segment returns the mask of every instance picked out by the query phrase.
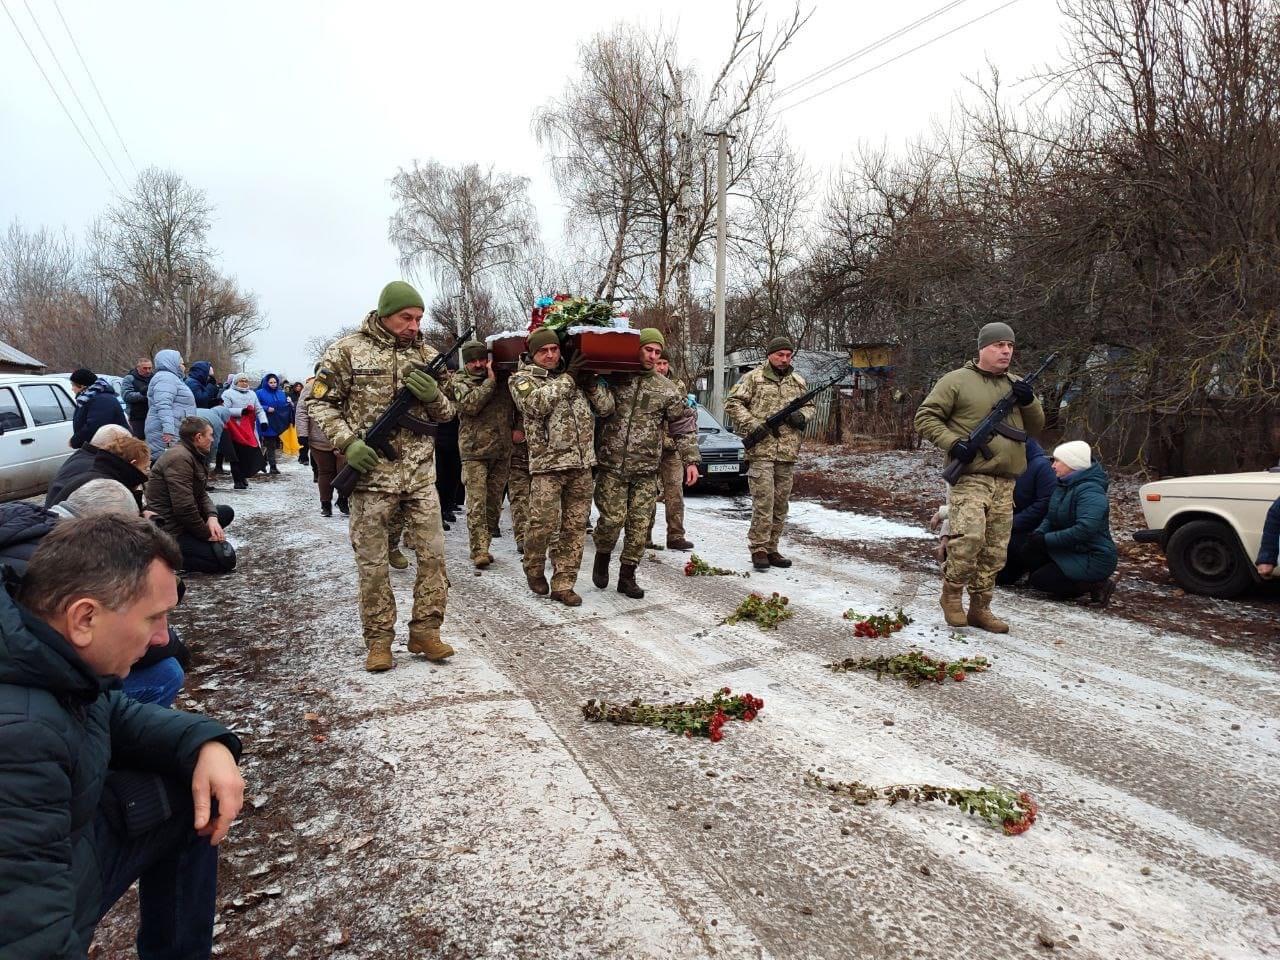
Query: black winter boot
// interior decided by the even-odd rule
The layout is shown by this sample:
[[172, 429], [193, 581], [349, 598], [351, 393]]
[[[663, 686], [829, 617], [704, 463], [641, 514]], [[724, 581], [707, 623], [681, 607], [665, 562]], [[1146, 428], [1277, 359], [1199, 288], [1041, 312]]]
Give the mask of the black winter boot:
[[620, 567], [620, 573], [617, 588], [618, 592], [623, 594], [632, 599], [642, 599], [646, 593], [638, 584], [635, 579], [636, 565], [623, 563]]
[[597, 551], [595, 555], [592, 574], [592, 583], [599, 588], [603, 589], [607, 588], [609, 581], [609, 570], [611, 558], [611, 553]]

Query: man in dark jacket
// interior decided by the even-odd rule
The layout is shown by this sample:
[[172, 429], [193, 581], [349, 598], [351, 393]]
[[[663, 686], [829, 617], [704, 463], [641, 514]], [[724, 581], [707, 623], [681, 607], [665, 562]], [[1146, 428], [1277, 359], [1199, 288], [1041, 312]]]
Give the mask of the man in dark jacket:
[[1016, 584], [1027, 571], [1022, 557], [1028, 538], [1045, 517], [1057, 480], [1048, 455], [1034, 438], [1028, 437], [1026, 444], [1027, 467], [1014, 484], [1014, 513], [1005, 566], [997, 576], [997, 584], [1004, 586]]
[[110, 382], [86, 369], [82, 368], [75, 371], [70, 377], [75, 399], [75, 411], [73, 415], [73, 432], [70, 443], [72, 447], [78, 449], [88, 442], [100, 427], [109, 424], [115, 424], [128, 429], [129, 425], [119, 398]]
[[167, 615], [178, 600], [175, 571], [181, 557], [172, 539], [141, 518], [103, 516], [62, 521], [43, 539], [14, 598], [0, 589], [0, 826], [0, 951], [5, 960], [47, 960], [86, 957], [97, 922], [133, 883], [139, 880], [138, 956], [145, 958], [209, 957], [216, 898], [216, 845], [225, 837], [243, 802], [243, 781], [236, 766], [240, 740], [213, 719], [128, 700], [114, 685], [149, 647], [166, 641]]
[[208, 423], [199, 417], [186, 417], [179, 424], [179, 444], [166, 450], [153, 466], [146, 487], [146, 502], [159, 524], [177, 539], [183, 558], [183, 569], [192, 572], [222, 573], [234, 569], [236, 561], [234, 549], [227, 543], [224, 528], [230, 525], [235, 513], [229, 506], [213, 504], [207, 492], [206, 458], [212, 445], [213, 432]]
[[93, 450], [93, 458], [84, 471], [61, 484], [59, 490], [47, 493], [45, 507], [49, 508], [65, 500], [83, 485], [97, 479], [109, 479], [123, 485], [134, 494], [138, 514], [143, 510], [142, 494], [150, 464], [150, 455], [146, 442], [127, 434], [109, 440], [101, 446], [87, 445], [83, 449]]
[[131, 435], [128, 429], [115, 424], [109, 424], [98, 429], [90, 440], [65, 460], [53, 477], [47, 491], [44, 505], [47, 509], [56, 502], [63, 488], [72, 481], [90, 471], [94, 466], [98, 452], [106, 446], [112, 438]]
[[123, 377], [121, 386], [122, 398], [126, 404], [129, 427], [135, 437], [145, 438], [145, 425], [148, 409], [147, 390], [154, 371], [154, 366], [150, 357], [140, 357], [131, 371]]
[[211, 363], [207, 361], [197, 361], [191, 365], [186, 381], [187, 386], [191, 389], [198, 408], [208, 409], [221, 405], [221, 392], [220, 385], [214, 375]]

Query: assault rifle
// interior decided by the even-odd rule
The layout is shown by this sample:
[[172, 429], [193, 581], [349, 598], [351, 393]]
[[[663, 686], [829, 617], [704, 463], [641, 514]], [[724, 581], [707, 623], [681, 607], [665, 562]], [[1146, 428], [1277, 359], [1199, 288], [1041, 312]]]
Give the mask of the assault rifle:
[[[401, 387], [388, 406], [361, 439], [386, 459], [393, 461], [398, 459], [398, 453], [392, 445], [391, 440], [400, 428], [422, 435], [435, 433], [435, 425], [412, 416], [409, 411], [417, 399], [407, 387]], [[467, 328], [447, 351], [440, 353], [424, 366], [414, 367], [439, 381], [441, 372], [446, 368], [448, 361], [473, 334], [475, 328]], [[333, 488], [344, 497], [350, 495], [361, 474], [348, 465], [339, 472], [333, 483]]]
[[770, 416], [759, 426], [742, 438], [745, 450], [749, 450], [770, 435], [778, 436], [778, 427], [793, 413], [801, 409], [814, 397], [839, 383], [847, 374], [847, 368], [843, 368], [837, 376], [810, 389]]
[[[984, 459], [990, 459], [994, 456], [989, 445], [994, 436], [998, 434], [1020, 442], [1025, 441], [1027, 435], [1003, 422], [1017, 403], [1012, 391], [996, 402], [989, 413], [973, 430], [966, 441], [975, 446]], [[954, 486], [967, 464], [957, 459], [950, 459], [943, 471], [943, 478], [950, 485]], [[1023, 381], [1032, 386], [1049, 366], [1057, 360], [1059, 353], [1055, 351], [1045, 359], [1041, 366]]]

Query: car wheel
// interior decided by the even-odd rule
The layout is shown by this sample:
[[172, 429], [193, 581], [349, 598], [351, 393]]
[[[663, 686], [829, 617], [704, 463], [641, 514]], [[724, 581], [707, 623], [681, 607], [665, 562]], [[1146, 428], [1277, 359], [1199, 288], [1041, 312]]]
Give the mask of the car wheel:
[[1223, 599], [1235, 597], [1245, 591], [1253, 581], [1250, 567], [1233, 529], [1225, 523], [1212, 520], [1194, 520], [1178, 528], [1170, 538], [1166, 551], [1168, 566], [1175, 580], [1188, 591]]

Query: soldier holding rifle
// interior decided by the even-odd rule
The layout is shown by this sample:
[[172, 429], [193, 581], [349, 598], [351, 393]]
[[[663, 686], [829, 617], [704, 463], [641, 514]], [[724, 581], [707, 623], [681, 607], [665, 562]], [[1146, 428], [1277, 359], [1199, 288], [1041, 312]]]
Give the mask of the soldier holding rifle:
[[[422, 370], [438, 353], [424, 343], [420, 330], [425, 305], [419, 293], [406, 282], [394, 281], [382, 290], [377, 309], [368, 313], [359, 332], [337, 340], [325, 353], [311, 390], [308, 412], [360, 476], [350, 497], [350, 533], [357, 564], [360, 610], [367, 651], [366, 670], [381, 671], [393, 667], [391, 649], [397, 614], [388, 572], [389, 552], [388, 531], [399, 511], [418, 559], [413, 610], [409, 625], [408, 651], [439, 662], [455, 652], [440, 638], [445, 611], [447, 587], [440, 505], [435, 489], [434, 444], [435, 424], [452, 418], [456, 410], [433, 378]], [[366, 440], [367, 432], [404, 388], [412, 394], [412, 409], [401, 419], [391, 446], [397, 458], [388, 459]]]
[[[970, 625], [995, 633], [1007, 633], [1009, 628], [990, 608], [996, 577], [1004, 565], [1012, 526], [1014, 481], [1027, 467], [1025, 441], [1028, 433], [1038, 434], [1045, 424], [1044, 411], [1029, 382], [1008, 373], [1015, 349], [1015, 332], [1004, 322], [987, 323], [979, 333], [977, 358], [942, 377], [918, 408], [914, 424], [921, 436], [948, 454], [948, 468], [962, 467], [950, 493], [950, 526], [941, 602], [947, 624], [954, 627]], [[975, 442], [972, 435], [998, 402], [1011, 394], [1015, 403], [985, 445]], [[971, 602], [966, 615], [962, 594], [967, 585]]]

